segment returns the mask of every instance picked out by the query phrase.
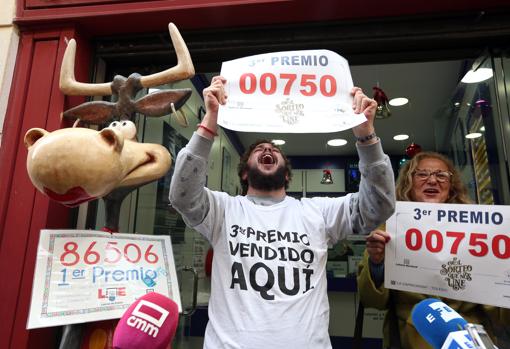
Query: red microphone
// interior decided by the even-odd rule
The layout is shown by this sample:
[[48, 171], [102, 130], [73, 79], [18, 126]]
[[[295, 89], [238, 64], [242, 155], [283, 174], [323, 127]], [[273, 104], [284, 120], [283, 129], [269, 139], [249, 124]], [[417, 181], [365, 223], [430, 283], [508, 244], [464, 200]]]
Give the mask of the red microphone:
[[154, 292], [150, 292], [141, 297], [128, 308], [119, 321], [114, 332], [113, 345], [115, 349], [140, 349], [144, 348], [159, 349], [163, 349], [167, 348], [173, 339], [177, 328], [179, 315], [178, 306], [174, 301], [165, 296]]

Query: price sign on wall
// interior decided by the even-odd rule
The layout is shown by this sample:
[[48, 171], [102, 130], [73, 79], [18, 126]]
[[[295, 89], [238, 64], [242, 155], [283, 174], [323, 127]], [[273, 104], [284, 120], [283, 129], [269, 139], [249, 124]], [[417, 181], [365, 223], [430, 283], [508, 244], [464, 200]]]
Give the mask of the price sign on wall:
[[392, 238], [386, 247], [385, 262], [385, 287], [400, 290], [444, 297], [478, 303], [510, 308], [510, 215], [510, 206], [485, 205], [435, 204], [408, 202], [397, 202], [395, 214], [387, 221], [386, 228]]
[[265, 132], [305, 133], [335, 132], [353, 127], [367, 120], [363, 114], [354, 114], [352, 108], [352, 98], [350, 94], [353, 84], [347, 60], [335, 53], [327, 50], [299, 51], [278, 52], [247, 57], [223, 63], [221, 73], [227, 80], [226, 89], [228, 96], [227, 104], [220, 107], [218, 124], [226, 128], [238, 131]]
[[121, 317], [124, 311], [139, 297], [148, 292], [157, 292], [167, 296], [175, 301], [181, 311], [180, 298], [171, 244], [168, 236], [121, 234], [114, 234], [84, 230], [42, 230], [39, 243], [28, 324], [27, 329], [117, 318]]

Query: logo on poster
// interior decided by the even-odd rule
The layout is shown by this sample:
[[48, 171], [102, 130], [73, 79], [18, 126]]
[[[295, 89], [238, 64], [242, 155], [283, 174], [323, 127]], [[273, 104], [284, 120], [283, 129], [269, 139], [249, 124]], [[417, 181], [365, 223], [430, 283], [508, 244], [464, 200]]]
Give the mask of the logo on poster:
[[472, 265], [463, 265], [460, 260], [456, 256], [452, 260], [447, 262], [447, 264], [443, 264], [439, 274], [446, 276], [444, 279], [447, 283], [449, 287], [456, 291], [465, 289], [467, 285], [466, 282], [472, 280], [471, 274], [472, 270]]
[[504, 273], [506, 278], [505, 282], [510, 282], [510, 269], [506, 270]]
[[296, 124], [299, 121], [300, 117], [304, 116], [304, 104], [297, 104], [289, 98], [286, 98], [284, 101], [276, 105], [275, 112], [281, 116], [282, 120], [286, 123], [290, 125]]
[[108, 299], [108, 301], [112, 302], [116, 300], [116, 298], [122, 296], [126, 296], [126, 288], [124, 287], [119, 287], [117, 288], [113, 287], [111, 288], [105, 288], [107, 289], [99, 288], [98, 291], [98, 299]]

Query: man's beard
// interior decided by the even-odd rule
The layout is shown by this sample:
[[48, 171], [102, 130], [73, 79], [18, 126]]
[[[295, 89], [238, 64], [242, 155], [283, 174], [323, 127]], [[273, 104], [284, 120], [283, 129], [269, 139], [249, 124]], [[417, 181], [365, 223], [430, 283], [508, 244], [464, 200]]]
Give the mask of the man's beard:
[[285, 187], [286, 181], [286, 168], [279, 165], [275, 173], [267, 175], [263, 173], [256, 167], [250, 167], [249, 165], [247, 175], [248, 173], [248, 182], [251, 187], [258, 190], [267, 191], [271, 191], [280, 189]]

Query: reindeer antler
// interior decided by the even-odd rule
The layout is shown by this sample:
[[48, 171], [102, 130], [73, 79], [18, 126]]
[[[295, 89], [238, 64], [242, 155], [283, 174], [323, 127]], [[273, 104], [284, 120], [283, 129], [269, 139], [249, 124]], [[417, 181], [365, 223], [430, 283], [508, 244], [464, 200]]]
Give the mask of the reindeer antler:
[[[146, 76], [141, 76], [140, 82], [144, 88], [161, 85], [169, 82], [182, 80], [194, 76], [194, 69], [190, 54], [184, 41], [177, 28], [173, 23], [168, 23], [169, 31], [178, 61], [177, 65], [164, 71]], [[60, 81], [60, 88], [63, 93], [67, 95], [97, 96], [112, 95], [111, 83], [85, 83], [77, 82], [75, 78], [74, 72], [76, 48], [76, 42], [71, 38], [65, 51], [61, 68]]]
[[147, 76], [141, 76], [141, 85], [145, 88], [162, 85], [169, 82], [183, 80], [192, 77], [195, 73], [193, 64], [189, 52], [185, 43], [177, 28], [173, 23], [169, 23], [168, 27], [173, 45], [175, 50], [178, 61], [177, 65], [164, 71]]
[[60, 88], [63, 93], [67, 95], [97, 96], [112, 95], [111, 83], [100, 83], [94, 84], [77, 82], [74, 73], [75, 69], [76, 41], [72, 38], [68, 43], [67, 47], [65, 51], [61, 67], [60, 78]]

